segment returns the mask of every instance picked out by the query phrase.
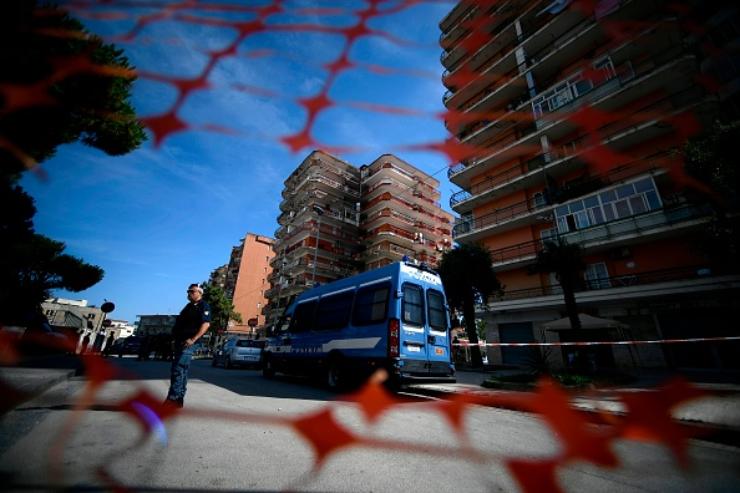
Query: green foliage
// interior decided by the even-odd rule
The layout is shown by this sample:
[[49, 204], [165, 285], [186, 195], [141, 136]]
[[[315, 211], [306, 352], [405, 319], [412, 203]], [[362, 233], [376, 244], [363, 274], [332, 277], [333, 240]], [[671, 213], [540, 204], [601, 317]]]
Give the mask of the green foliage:
[[684, 147], [683, 151], [686, 171], [692, 176], [708, 185], [713, 193], [717, 194], [720, 201], [726, 203], [724, 205], [737, 207], [738, 193], [738, 185], [740, 181], [740, 173], [737, 161], [737, 144], [740, 140], [740, 121], [725, 123], [717, 121], [708, 132], [689, 140]]
[[560, 373], [553, 375], [562, 386], [576, 387], [580, 387], [589, 385], [594, 381], [591, 377], [584, 375], [568, 373]]
[[736, 147], [740, 139], [740, 121], [734, 121], [727, 124], [717, 121], [709, 131], [687, 142], [683, 150], [686, 170], [690, 175], [708, 185], [710, 191], [708, 198], [712, 201], [717, 212], [714, 219], [705, 229], [697, 243], [698, 249], [708, 257], [712, 265], [712, 269], [717, 272], [740, 272], [740, 243], [738, 239], [738, 219], [736, 213], [739, 206], [738, 197], [738, 185], [740, 178]]
[[[129, 101], [131, 86], [135, 78], [129, 70], [131, 66], [121, 50], [88, 33], [79, 22], [54, 7], [39, 8], [34, 0], [11, 0], [0, 5], [0, 40], [5, 49], [0, 50], [0, 84], [4, 84], [7, 92], [12, 87], [33, 101], [31, 106], [22, 105], [0, 112], [0, 136], [17, 148], [39, 162], [53, 156], [58, 145], [79, 141], [113, 155], [124, 154], [138, 147], [146, 138], [143, 127], [135, 118], [135, 112]], [[0, 168], [4, 174], [15, 174], [26, 169], [17, 156], [3, 147], [0, 151]], [[5, 110], [10, 98], [4, 97], [0, 99], [0, 110]], [[102, 73], [112, 68], [116, 73]]]
[[21, 172], [27, 169], [26, 155], [39, 163], [53, 155], [59, 145], [79, 141], [113, 155], [124, 154], [138, 147], [146, 138], [143, 127], [135, 118], [135, 112], [129, 101], [131, 86], [134, 80], [129, 63], [122, 51], [86, 31], [80, 23], [53, 6], [40, 7], [33, 0], [9, 0], [0, 4], [0, 89], [0, 253], [0, 321], [4, 323], [21, 323], [28, 313], [35, 311], [53, 289], [85, 290], [103, 278], [103, 269], [64, 253], [64, 244], [35, 233], [33, 228], [34, 200], [17, 185]]
[[474, 244], [462, 244], [456, 248], [448, 251], [443, 254], [438, 270], [443, 282], [448, 303], [451, 308], [461, 311], [464, 317], [466, 334], [473, 345], [471, 349], [472, 365], [476, 367], [482, 367], [482, 356], [478, 344], [478, 336], [475, 321], [475, 303], [477, 299], [485, 305], [489, 297], [501, 288], [492, 266], [490, 251], [483, 246]]
[[[88, 264], [80, 259], [64, 253], [64, 244], [33, 232], [32, 218], [35, 213], [33, 199], [17, 186], [4, 179], [0, 185], [0, 203], [3, 207], [0, 213], [0, 231], [7, 240], [0, 243], [0, 304], [3, 308], [0, 314], [0, 320], [4, 323], [19, 324], [47, 298], [53, 289], [64, 289], [72, 291], [80, 291], [91, 287], [102, 279], [103, 271], [100, 267]], [[19, 208], [10, 210], [5, 207], [9, 204], [14, 204]]]
[[215, 284], [203, 283], [204, 293], [203, 297], [211, 308], [211, 326], [212, 330], [227, 330], [229, 319], [241, 324], [242, 320], [241, 315], [236, 311], [232, 301], [227, 298], [222, 288]]

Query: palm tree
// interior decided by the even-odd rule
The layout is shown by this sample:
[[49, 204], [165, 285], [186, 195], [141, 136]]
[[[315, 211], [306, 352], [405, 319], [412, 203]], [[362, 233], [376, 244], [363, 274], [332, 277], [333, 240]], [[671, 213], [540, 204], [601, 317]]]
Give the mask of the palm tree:
[[583, 259], [583, 253], [581, 247], [577, 244], [566, 243], [560, 237], [556, 241], [545, 241], [543, 248], [537, 255], [536, 263], [531, 267], [531, 273], [554, 273], [563, 291], [566, 312], [571, 324], [571, 329], [580, 329], [581, 325], [574, 293], [581, 287], [581, 273], [585, 267]]
[[473, 367], [482, 367], [482, 358], [478, 342], [475, 320], [475, 302], [478, 298], [485, 304], [489, 296], [502, 288], [492, 267], [492, 260], [489, 250], [484, 246], [473, 244], [463, 244], [458, 247], [443, 254], [438, 270], [442, 280], [450, 307], [462, 311], [467, 334], [472, 346], [471, 354]]

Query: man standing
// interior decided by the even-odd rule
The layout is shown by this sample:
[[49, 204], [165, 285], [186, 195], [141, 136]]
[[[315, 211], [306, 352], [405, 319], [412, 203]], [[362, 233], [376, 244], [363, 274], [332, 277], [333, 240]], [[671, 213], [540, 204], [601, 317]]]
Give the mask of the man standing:
[[174, 357], [171, 367], [171, 382], [166, 401], [183, 408], [189, 367], [193, 353], [193, 346], [197, 340], [205, 334], [209, 327], [211, 314], [209, 305], [203, 299], [203, 289], [197, 284], [191, 284], [186, 292], [189, 302], [183, 309], [178, 316], [172, 331], [174, 346]]

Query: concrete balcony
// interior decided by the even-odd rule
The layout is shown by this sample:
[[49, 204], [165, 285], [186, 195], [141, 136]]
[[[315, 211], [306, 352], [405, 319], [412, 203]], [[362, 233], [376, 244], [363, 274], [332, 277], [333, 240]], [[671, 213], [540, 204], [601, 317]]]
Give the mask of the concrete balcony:
[[[632, 300], [644, 300], [650, 298], [663, 298], [675, 301], [679, 296], [695, 296], [701, 292], [706, 292], [736, 290], [740, 288], [740, 275], [715, 275], [707, 266], [693, 266], [596, 279], [585, 280], [583, 289], [576, 293], [576, 301], [579, 306], [597, 305]], [[489, 301], [488, 308], [492, 310], [522, 310], [557, 307], [564, 305], [561, 285], [554, 285], [529, 289], [510, 291]]]
[[[707, 224], [711, 219], [711, 208], [704, 206], [684, 205], [679, 207], [667, 208], [593, 226], [580, 230], [559, 235], [561, 239], [568, 243], [577, 243], [587, 252], [616, 248], [683, 234], [688, 230], [699, 228]], [[534, 262], [538, 254], [543, 248], [544, 240], [534, 240], [491, 251], [493, 265], [499, 272], [522, 267]]]
[[[674, 100], [681, 100], [680, 96], [689, 96], [693, 83], [690, 73], [696, 69], [694, 56], [688, 55], [656, 67], [653, 65], [643, 74], [636, 73], [635, 77], [625, 82], [618, 79], [612, 79], [606, 92], [597, 93], [597, 98], [583, 99], [593, 108], [607, 113], [615, 111], [629, 103], [660, 89], [667, 90], [669, 95], [639, 108], [630, 110], [629, 114], [621, 115], [620, 121], [609, 122], [598, 130], [602, 134], [613, 135], [629, 126], [634, 127], [653, 121], [658, 122], [670, 115], [676, 110], [672, 105]], [[531, 150], [540, 146], [540, 137], [546, 136], [552, 141], [558, 141], [580, 128], [569, 118], [573, 114], [574, 103], [542, 117], [546, 123], [533, 125], [530, 132], [517, 140], [499, 148], [487, 155], [471, 160], [468, 166], [456, 168], [454, 172], [448, 171], [449, 180], [464, 189], [470, 189], [470, 180], [475, 176], [484, 173], [509, 160], [537, 155]], [[634, 122], [644, 115], [643, 121]]]

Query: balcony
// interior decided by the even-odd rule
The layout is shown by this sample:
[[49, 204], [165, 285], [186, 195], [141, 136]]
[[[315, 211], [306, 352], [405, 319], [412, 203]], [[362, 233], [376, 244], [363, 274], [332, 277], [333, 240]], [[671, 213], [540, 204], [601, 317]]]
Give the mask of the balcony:
[[[493, 91], [498, 93], [496, 101], [504, 100], [505, 93], [499, 93], [501, 89], [506, 88], [510, 89], [514, 80], [519, 79], [529, 69], [537, 63], [553, 53], [565, 49], [570, 56], [574, 45], [573, 41], [579, 39], [579, 44], [584, 49], [603, 38], [603, 34], [597, 27], [592, 18], [586, 18], [576, 9], [568, 9], [553, 18], [537, 30], [531, 33], [510, 50], [494, 60], [487, 63], [480, 69], [480, 76], [462, 87], [457, 92], [448, 91], [443, 97], [443, 102], [454, 107], [473, 106], [478, 102], [469, 103], [477, 98], [473, 94], [480, 93], [486, 86], [498, 81], [500, 85]], [[515, 52], [522, 48], [528, 55], [528, 61], [525, 65], [521, 65], [516, 62]]]
[[[464, 241], [475, 241], [491, 234], [493, 229], [500, 231], [511, 229], [515, 227], [538, 222], [533, 213], [548, 213], [553, 207], [533, 199], [528, 200], [522, 201], [470, 220], [460, 222], [454, 225], [452, 231], [454, 239]], [[502, 228], [505, 224], [507, 228]]]
[[[611, 248], [633, 244], [638, 240], [642, 242], [648, 237], [652, 241], [661, 237], [669, 236], [706, 223], [712, 211], [708, 206], [684, 205], [647, 212], [631, 217], [608, 222], [572, 232], [559, 235], [562, 240], [568, 243], [577, 243], [585, 250], [592, 250], [602, 248]], [[490, 251], [494, 267], [500, 270], [506, 270], [532, 263], [543, 246], [544, 240], [533, 240]]]
[[[614, 136], [618, 132], [625, 132], [631, 128], [651, 126], [674, 115], [674, 102], [688, 99], [695, 93], [692, 78], [688, 76], [694, 69], [695, 58], [689, 55], [658, 66], [652, 64], [641, 73], [635, 66], [635, 77], [626, 82], [622, 82], [617, 78], [606, 93], [598, 94], [599, 98], [591, 102], [591, 107], [606, 112], [613, 111], [631, 102], [661, 89], [669, 91], [667, 96], [638, 108], [629, 110], [628, 114], [621, 114], [619, 119], [615, 119], [592, 131], [591, 135], [607, 135]], [[480, 158], [471, 160], [469, 164], [456, 173], [447, 172], [449, 179], [462, 188], [469, 188], [469, 180], [476, 174], [483, 173], [508, 160], [534, 155], [533, 148], [539, 145], [540, 138], [544, 135], [553, 140], [561, 139], [579, 127], [569, 118], [573, 112], [560, 110], [546, 117], [547, 124], [534, 125], [532, 131], [508, 145]]]
[[[740, 275], [714, 275], [709, 267], [699, 265], [674, 268], [624, 275], [585, 280], [582, 287], [576, 294], [576, 300], [579, 305], [597, 304], [615, 300], [644, 299], [650, 297], [662, 297], [673, 299], [678, 295], [691, 295], [695, 296], [697, 292], [736, 289], [740, 288]], [[558, 284], [549, 286], [509, 291], [490, 300], [489, 309], [526, 309], [563, 306], [562, 287]]]

